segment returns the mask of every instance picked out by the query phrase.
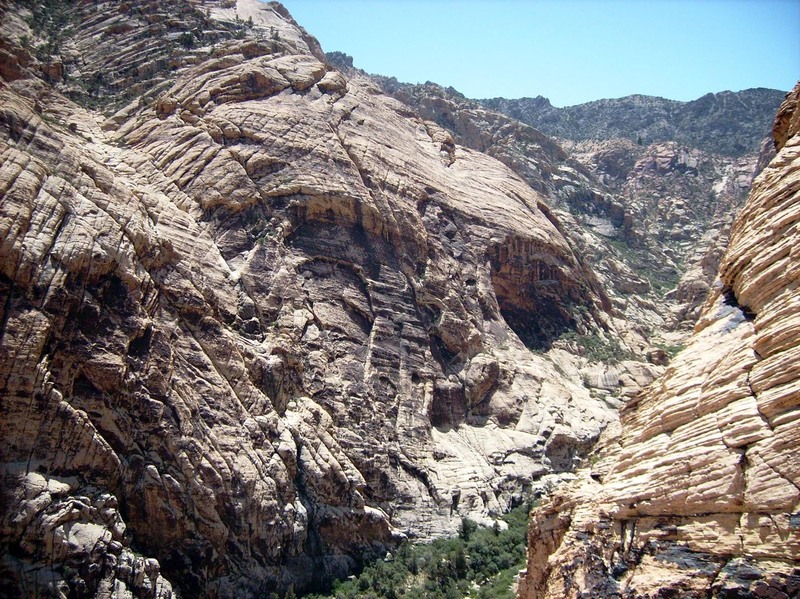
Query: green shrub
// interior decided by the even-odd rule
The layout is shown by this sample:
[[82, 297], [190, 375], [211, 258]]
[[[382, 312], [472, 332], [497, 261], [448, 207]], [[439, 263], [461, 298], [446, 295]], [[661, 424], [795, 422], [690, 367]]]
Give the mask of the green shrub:
[[525, 565], [529, 504], [525, 504], [500, 517], [509, 525], [505, 531], [498, 526], [482, 527], [470, 519], [462, 519], [458, 537], [438, 540], [428, 544], [415, 544], [408, 542], [400, 546], [391, 559], [377, 561], [365, 566], [359, 576], [346, 581], [335, 581], [330, 595], [310, 595], [316, 599], [330, 598], [343, 599], [372, 597], [380, 599], [461, 599], [466, 596], [487, 599], [512, 599], [511, 585], [517, 573]]
[[615, 338], [608, 339], [597, 335], [579, 335], [573, 331], [561, 335], [560, 339], [569, 343], [573, 343], [583, 350], [583, 356], [593, 362], [598, 362], [608, 364], [615, 364], [625, 360], [634, 359], [633, 354], [629, 351], [624, 349]]
[[478, 529], [478, 524], [474, 521], [467, 518], [462, 518], [461, 522], [461, 526], [459, 532], [459, 537], [465, 541], [469, 541], [470, 537], [474, 531]]
[[195, 42], [193, 34], [190, 32], [186, 31], [182, 32], [178, 38], [179, 43], [185, 48], [190, 49], [194, 47]]

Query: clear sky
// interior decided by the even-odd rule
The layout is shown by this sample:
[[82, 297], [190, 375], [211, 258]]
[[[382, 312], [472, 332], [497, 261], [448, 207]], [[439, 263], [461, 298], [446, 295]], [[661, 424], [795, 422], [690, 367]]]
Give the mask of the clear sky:
[[342, 51], [354, 57], [354, 65], [368, 72], [396, 77], [401, 81], [416, 83], [431, 81], [455, 88], [470, 98], [547, 96], [556, 107], [639, 93], [679, 100], [693, 100], [709, 92], [762, 87], [790, 90], [800, 77], [800, 0], [298, 0], [282, 0], [295, 19], [320, 41], [324, 51]]

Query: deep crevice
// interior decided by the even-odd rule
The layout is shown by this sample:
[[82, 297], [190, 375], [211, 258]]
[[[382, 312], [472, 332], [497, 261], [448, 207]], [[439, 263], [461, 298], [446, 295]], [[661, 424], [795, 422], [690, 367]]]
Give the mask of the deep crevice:
[[754, 321], [756, 314], [752, 309], [745, 305], [739, 303], [734, 291], [731, 287], [727, 285], [723, 287], [722, 294], [725, 304], [740, 310], [747, 321]]

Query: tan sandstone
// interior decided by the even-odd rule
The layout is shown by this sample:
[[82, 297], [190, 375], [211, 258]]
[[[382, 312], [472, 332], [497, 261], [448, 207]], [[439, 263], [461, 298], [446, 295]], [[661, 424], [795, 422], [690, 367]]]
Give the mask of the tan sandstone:
[[621, 436], [607, 440], [599, 461], [573, 488], [563, 488], [532, 514], [527, 570], [520, 584], [520, 598], [599, 596], [649, 597], [672, 595], [692, 597], [766, 596], [787, 598], [800, 592], [800, 462], [797, 455], [800, 406], [798, 294], [798, 212], [800, 208], [800, 137], [797, 130], [797, 87], [781, 108], [774, 133], [778, 154], [757, 178], [747, 202], [734, 223], [728, 248], [720, 262], [719, 280], [702, 313], [689, 346], [672, 362], [663, 375], [623, 410]]

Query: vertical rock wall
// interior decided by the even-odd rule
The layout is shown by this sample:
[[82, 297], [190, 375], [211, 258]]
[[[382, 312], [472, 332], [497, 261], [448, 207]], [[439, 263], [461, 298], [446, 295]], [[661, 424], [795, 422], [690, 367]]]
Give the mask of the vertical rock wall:
[[728, 249], [721, 261], [719, 285], [707, 303], [691, 342], [661, 377], [623, 410], [621, 437], [607, 441], [599, 462], [572, 488], [562, 489], [532, 514], [527, 571], [520, 585], [521, 598], [618, 596], [623, 597], [796, 597], [800, 591], [800, 462], [796, 449], [800, 446], [800, 290], [800, 228], [800, 137], [796, 119], [798, 88], [794, 90], [781, 107], [774, 134], [778, 154], [756, 180], [747, 203], [735, 221]]
[[16, 596], [67, 595], [168, 597], [173, 584], [183, 596], [258, 597], [289, 588], [306, 589], [350, 572], [362, 556], [381, 555], [405, 536], [427, 539], [456, 531], [463, 515], [489, 522], [545, 478], [569, 472], [616, 414], [580, 382], [580, 359], [563, 352], [530, 353], [503, 312], [526, 319], [532, 344], [546, 350], [563, 330], [614, 332], [598, 281], [580, 263], [538, 194], [496, 160], [456, 145], [448, 134], [358, 77], [349, 80], [323, 62], [318, 46], [278, 4], [183, 1], [165, 5], [155, 2], [37, 4], [37, 14], [20, 4], [3, 4], [1, 49], [19, 68], [3, 68], [0, 89], [0, 511], [0, 586]]

